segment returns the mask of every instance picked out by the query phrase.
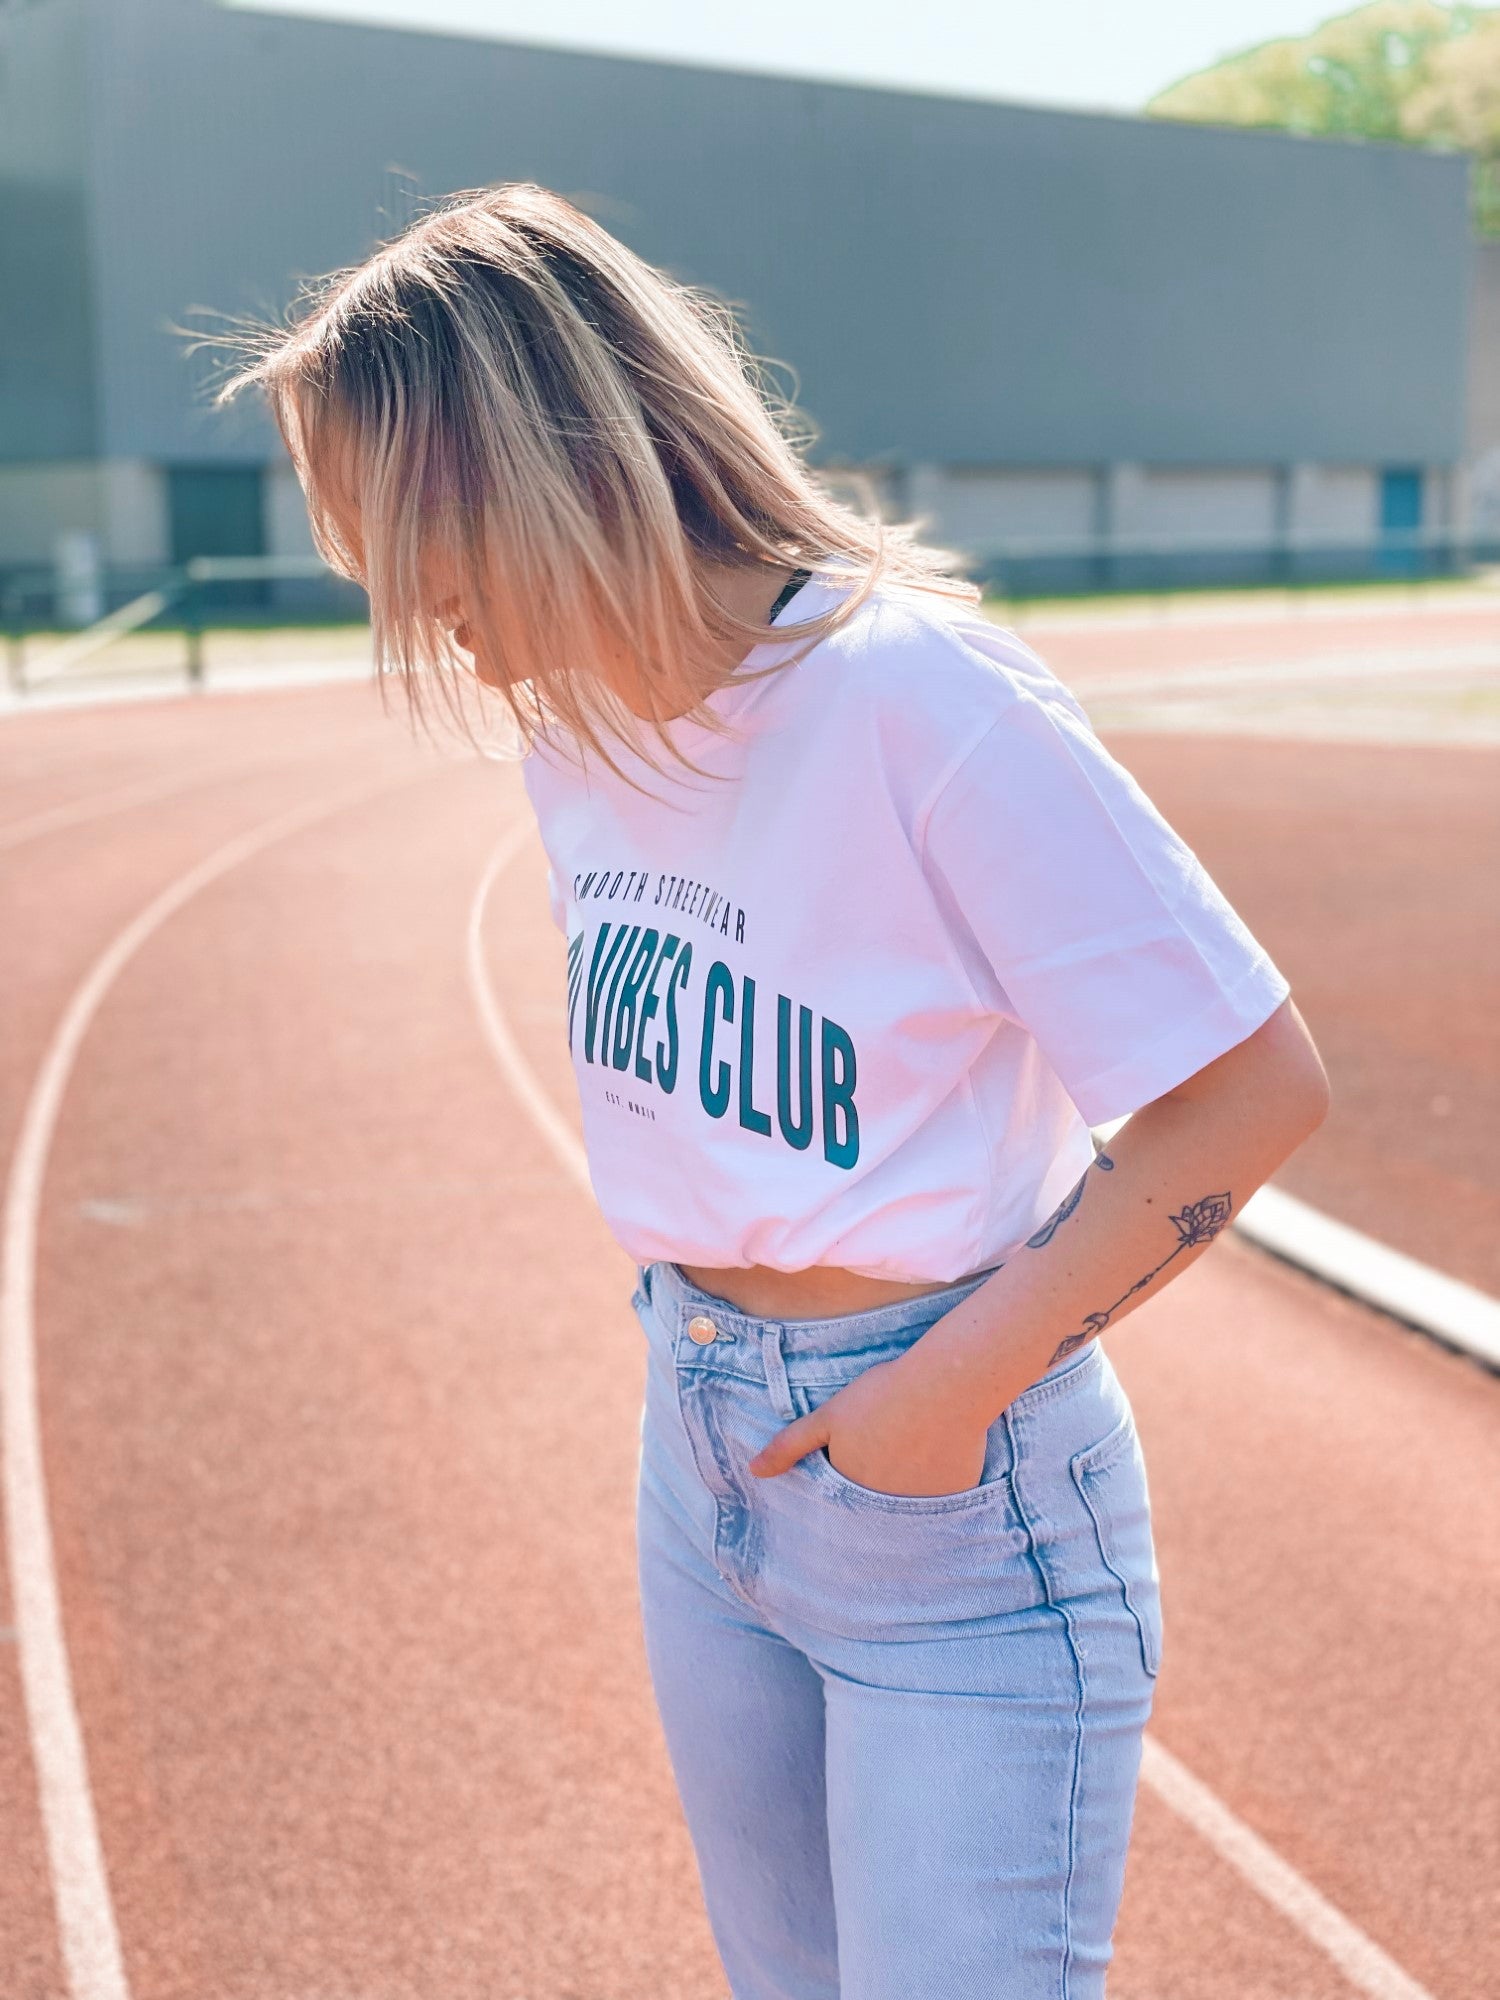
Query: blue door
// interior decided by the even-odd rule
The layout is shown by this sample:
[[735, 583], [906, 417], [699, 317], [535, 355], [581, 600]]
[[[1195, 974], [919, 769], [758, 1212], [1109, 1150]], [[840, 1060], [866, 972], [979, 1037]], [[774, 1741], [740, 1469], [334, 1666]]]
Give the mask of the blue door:
[[1379, 567], [1384, 574], [1417, 575], [1423, 566], [1423, 553], [1417, 532], [1422, 528], [1423, 494], [1423, 476], [1420, 468], [1386, 468], [1381, 472], [1380, 493], [1380, 521], [1381, 541]]
[[[194, 464], [167, 467], [167, 490], [172, 560], [178, 566], [197, 556], [263, 556], [266, 552], [264, 474], [261, 465]], [[207, 600], [217, 610], [262, 608], [266, 601], [266, 584], [259, 580], [206, 585]]]

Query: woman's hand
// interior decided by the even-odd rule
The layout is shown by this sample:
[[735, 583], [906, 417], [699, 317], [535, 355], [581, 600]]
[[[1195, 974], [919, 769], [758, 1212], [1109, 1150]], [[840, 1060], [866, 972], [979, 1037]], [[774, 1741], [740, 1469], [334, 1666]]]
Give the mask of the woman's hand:
[[983, 1471], [988, 1429], [971, 1414], [958, 1413], [936, 1393], [931, 1375], [905, 1355], [870, 1367], [823, 1402], [817, 1410], [786, 1425], [749, 1462], [751, 1471], [762, 1478], [779, 1474], [822, 1445], [836, 1471], [858, 1485], [894, 1495], [933, 1496], [966, 1490], [979, 1484]]

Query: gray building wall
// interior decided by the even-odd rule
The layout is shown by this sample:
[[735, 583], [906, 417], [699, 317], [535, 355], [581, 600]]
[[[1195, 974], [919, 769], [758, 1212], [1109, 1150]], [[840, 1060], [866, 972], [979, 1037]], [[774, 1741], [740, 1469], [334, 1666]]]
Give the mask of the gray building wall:
[[[1290, 469], [1450, 465], [1464, 450], [1465, 326], [1470, 270], [1463, 160], [1409, 150], [1051, 111], [227, 10], [203, 0], [45, 0], [0, 16], [7, 100], [32, 107], [4, 144], [5, 199], [28, 208], [18, 262], [39, 279], [36, 310], [0, 320], [0, 458], [31, 478], [38, 461], [87, 456], [113, 465], [139, 547], [165, 532], [152, 467], [276, 459], [280, 447], [253, 408], [213, 414], [192, 393], [203, 374], [168, 328], [195, 308], [277, 313], [297, 278], [357, 260], [406, 218], [405, 187], [425, 195], [528, 177], [572, 195], [646, 258], [736, 300], [754, 347], [792, 366], [799, 405], [822, 429], [812, 462], [892, 466], [895, 506], [917, 491], [973, 533], [1030, 519], [1115, 529], [1188, 518], [1276, 527], [1319, 483]], [[272, 547], [297, 532], [283, 472], [269, 502]]]
[[84, 8], [74, 0], [53, 0], [53, 4], [0, 13], [0, 286], [0, 460], [86, 459], [101, 450], [95, 393], [96, 332], [88, 221], [92, 166], [85, 112], [87, 85]]
[[1081, 115], [228, 11], [193, 0], [98, 0], [90, 46], [103, 447], [110, 456], [220, 454], [222, 433], [184, 411], [184, 367], [160, 323], [189, 304], [281, 303], [291, 270], [315, 272], [362, 256], [378, 231], [390, 164], [408, 169], [426, 194], [513, 177], [607, 198], [606, 224], [645, 257], [744, 301], [754, 343], [793, 364], [829, 455], [856, 460], [1238, 462], [1455, 460], [1463, 450], [1464, 309], [1469, 253], [1462, 160], [1414, 151]]
[[1469, 383], [1468, 490], [1468, 524], [1475, 539], [1493, 559], [1500, 557], [1500, 241], [1487, 241], [1476, 245]]

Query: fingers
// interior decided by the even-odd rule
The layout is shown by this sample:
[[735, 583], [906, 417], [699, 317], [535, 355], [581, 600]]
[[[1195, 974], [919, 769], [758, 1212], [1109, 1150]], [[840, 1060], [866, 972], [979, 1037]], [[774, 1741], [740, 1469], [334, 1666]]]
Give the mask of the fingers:
[[749, 1470], [759, 1477], [770, 1477], [785, 1471], [809, 1453], [827, 1441], [827, 1427], [815, 1415], [797, 1419], [778, 1432], [749, 1462]]

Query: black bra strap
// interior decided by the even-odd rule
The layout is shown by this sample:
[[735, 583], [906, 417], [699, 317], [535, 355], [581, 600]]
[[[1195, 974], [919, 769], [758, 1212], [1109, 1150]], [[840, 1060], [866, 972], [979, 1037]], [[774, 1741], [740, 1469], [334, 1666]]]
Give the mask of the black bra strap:
[[811, 577], [812, 571], [800, 567], [793, 574], [773, 605], [769, 614], [768, 623], [773, 623], [790, 600]]

